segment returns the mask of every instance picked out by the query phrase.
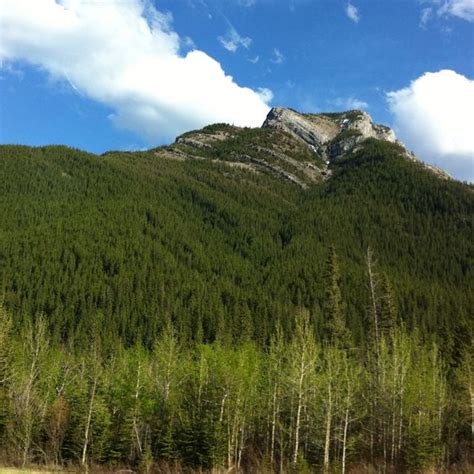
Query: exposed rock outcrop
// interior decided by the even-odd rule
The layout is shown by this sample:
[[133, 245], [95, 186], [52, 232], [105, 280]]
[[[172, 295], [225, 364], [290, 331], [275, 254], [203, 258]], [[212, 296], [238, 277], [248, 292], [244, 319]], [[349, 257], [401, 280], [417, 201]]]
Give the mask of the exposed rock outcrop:
[[[391, 128], [379, 124], [375, 124], [370, 115], [363, 111], [355, 110], [339, 113], [301, 114], [291, 109], [277, 107], [271, 109], [262, 127], [280, 130], [290, 134], [295, 138], [305, 143], [309, 148], [329, 165], [331, 161], [340, 156], [357, 151], [360, 147], [362, 142], [369, 138], [372, 138], [398, 144], [401, 148], [404, 158], [414, 161], [418, 161], [415, 155], [406, 148], [403, 143], [399, 141]], [[443, 179], [452, 179], [446, 172], [436, 167], [419, 162], [424, 167]], [[328, 170], [321, 169], [323, 176], [329, 176]]]
[[394, 131], [386, 126], [375, 124], [368, 113], [356, 110], [338, 113], [302, 114], [287, 108], [272, 108], [261, 129], [240, 128], [224, 124], [215, 124], [196, 131], [188, 132], [177, 138], [176, 143], [157, 153], [164, 157], [176, 160], [206, 160], [227, 165], [249, 171], [270, 173], [299, 186], [305, 189], [312, 184], [329, 179], [333, 172], [332, 163], [338, 158], [356, 152], [362, 148], [366, 139], [372, 138], [398, 144], [398, 152], [408, 160], [415, 161], [443, 179], [450, 179], [449, 175], [441, 170], [421, 162], [397, 140]]
[[391, 128], [375, 124], [368, 113], [356, 110], [341, 113], [323, 114], [301, 114], [293, 110], [284, 108], [272, 108], [263, 124], [263, 128], [272, 128], [282, 130], [305, 142], [314, 152], [319, 154], [323, 159], [328, 160], [337, 156], [354, 150], [360, 142], [368, 138], [374, 138], [391, 142], [397, 142], [395, 134]]
[[272, 108], [269, 113], [263, 125], [264, 128], [275, 128], [286, 132], [317, 148], [327, 143], [335, 138], [339, 134], [340, 129], [334, 121], [322, 115], [302, 115], [291, 109], [283, 108]]

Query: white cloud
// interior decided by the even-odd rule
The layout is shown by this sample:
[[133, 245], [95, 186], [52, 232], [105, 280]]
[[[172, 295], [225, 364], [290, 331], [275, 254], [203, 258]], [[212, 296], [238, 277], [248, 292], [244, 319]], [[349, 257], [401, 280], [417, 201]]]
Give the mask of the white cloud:
[[257, 93], [265, 103], [267, 103], [271, 102], [274, 96], [272, 91], [270, 89], [266, 88], [259, 88]]
[[426, 28], [426, 26], [429, 22], [433, 14], [433, 9], [429, 7], [422, 9], [420, 16], [420, 27], [425, 28]]
[[394, 115], [397, 132], [402, 141], [422, 159], [429, 163], [437, 165], [445, 169], [457, 178], [463, 180], [474, 181], [474, 134], [472, 130], [474, 107], [474, 81], [447, 69], [434, 73], [426, 73], [411, 83], [409, 87], [387, 94], [391, 111]]
[[285, 58], [284, 56], [279, 49], [275, 48], [273, 50], [273, 57], [270, 61], [275, 64], [279, 64], [283, 63]]
[[474, 0], [447, 0], [442, 2], [438, 12], [439, 15], [454, 16], [474, 23]]
[[260, 126], [269, 110], [266, 101], [271, 95], [237, 85], [231, 76], [226, 75], [219, 63], [201, 51], [193, 50], [183, 55], [182, 48], [190, 45], [189, 40], [182, 40], [172, 29], [172, 18], [157, 11], [149, 0], [0, 0], [0, 65], [25, 61], [47, 72], [53, 80], [69, 82], [82, 94], [109, 107], [112, 111], [110, 118], [119, 127], [133, 131], [148, 139], [152, 144], [173, 138], [176, 134], [214, 122], [226, 122], [244, 126]]
[[474, 22], [474, 0], [423, 0], [423, 3], [427, 3], [433, 6], [422, 9], [421, 13], [420, 26], [424, 27], [432, 18], [434, 13], [436, 13], [438, 17], [447, 18], [452, 17], [456, 17], [470, 22]]
[[222, 46], [227, 50], [231, 52], [236, 52], [239, 47], [244, 47], [242, 48], [248, 49], [252, 43], [252, 39], [248, 37], [242, 37], [233, 26], [230, 26], [225, 36], [219, 36], [218, 39]]
[[352, 20], [355, 24], [359, 22], [361, 17], [358, 8], [350, 3], [349, 2], [346, 6], [345, 11], [348, 18]]

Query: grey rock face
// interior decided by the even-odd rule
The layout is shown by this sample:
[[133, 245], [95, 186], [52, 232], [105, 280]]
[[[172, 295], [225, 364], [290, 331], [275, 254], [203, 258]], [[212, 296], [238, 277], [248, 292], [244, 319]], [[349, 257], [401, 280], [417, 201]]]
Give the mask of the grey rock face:
[[323, 116], [313, 116], [311, 117], [300, 114], [290, 109], [282, 108], [272, 108], [267, 117], [263, 125], [264, 128], [274, 128], [285, 131], [296, 137], [317, 148], [327, 143], [336, 137], [340, 131], [338, 125], [331, 120]]
[[[272, 108], [261, 128], [267, 129], [249, 135], [247, 129], [222, 125], [186, 133], [176, 139], [175, 144], [159, 154], [167, 159], [184, 160], [192, 159], [197, 160], [210, 159], [214, 162], [258, 173], [262, 172], [270, 173], [305, 189], [313, 183], [318, 183], [331, 178], [333, 171], [332, 163], [340, 157], [349, 155], [361, 149], [365, 140], [371, 138], [398, 144], [398, 153], [408, 160], [415, 161], [443, 179], [449, 179], [448, 175], [441, 170], [422, 163], [397, 140], [394, 132], [388, 127], [375, 124], [368, 113], [356, 110], [338, 113], [312, 114], [302, 114], [288, 108]], [[229, 141], [229, 146], [220, 147], [220, 143]], [[239, 137], [248, 137], [248, 141], [240, 139], [235, 141]], [[216, 155], [215, 148], [219, 151]]]
[[353, 121], [349, 121], [347, 127], [345, 127], [349, 130], [359, 131], [364, 139], [367, 138], [374, 138], [387, 141], [394, 143], [396, 142], [396, 137], [394, 131], [388, 127], [381, 125], [376, 125], [373, 121], [369, 114], [365, 112], [358, 112], [358, 116]]
[[[273, 128], [285, 131], [308, 145], [312, 151], [320, 157], [329, 165], [331, 161], [338, 157], [358, 150], [361, 143], [368, 138], [373, 138], [399, 144], [403, 151], [403, 156], [407, 159], [418, 162], [418, 160], [414, 154], [407, 150], [403, 143], [397, 140], [395, 133], [391, 128], [374, 123], [370, 115], [366, 112], [355, 110], [340, 113], [320, 114], [301, 114], [293, 110], [284, 108], [272, 108], [263, 124], [263, 128]], [[419, 163], [442, 179], [452, 179], [446, 172], [430, 165]], [[326, 172], [331, 171], [326, 168]]]
[[[396, 136], [392, 129], [381, 125], [376, 125], [368, 113], [360, 111], [353, 111], [337, 114], [300, 114], [290, 109], [280, 108], [272, 108], [263, 124], [263, 128], [275, 128], [285, 131], [302, 140], [324, 155], [328, 150], [324, 148], [336, 139], [339, 150], [346, 152], [366, 138], [374, 138], [391, 142], [396, 142]], [[345, 134], [351, 140], [342, 139]], [[329, 157], [335, 153], [326, 153]]]

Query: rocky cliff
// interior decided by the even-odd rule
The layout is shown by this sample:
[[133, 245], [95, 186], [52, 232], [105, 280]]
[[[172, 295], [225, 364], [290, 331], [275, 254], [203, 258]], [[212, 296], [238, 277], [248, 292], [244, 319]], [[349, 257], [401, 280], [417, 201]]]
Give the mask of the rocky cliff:
[[[397, 149], [402, 156], [413, 161], [419, 161], [397, 139], [393, 130], [386, 126], [375, 124], [368, 113], [356, 110], [338, 113], [303, 114], [287, 108], [272, 108], [260, 129], [239, 128], [225, 124], [210, 125], [201, 130], [186, 133], [176, 139], [175, 143], [165, 149], [160, 149], [159, 155], [169, 159], [181, 160], [192, 159], [213, 161], [235, 168], [247, 169], [257, 173], [271, 173], [303, 188], [331, 177], [336, 159], [347, 156], [360, 150], [366, 140], [371, 138], [399, 145]], [[430, 166], [424, 166], [443, 179], [450, 178], [447, 174]]]
[[272, 128], [284, 131], [308, 144], [314, 151], [322, 156], [327, 161], [334, 157], [344, 153], [354, 151], [358, 144], [368, 138], [374, 138], [391, 142], [397, 142], [395, 134], [391, 128], [375, 124], [368, 113], [355, 110], [341, 113], [319, 114], [301, 114], [293, 110], [284, 108], [272, 108], [263, 124], [263, 128]]

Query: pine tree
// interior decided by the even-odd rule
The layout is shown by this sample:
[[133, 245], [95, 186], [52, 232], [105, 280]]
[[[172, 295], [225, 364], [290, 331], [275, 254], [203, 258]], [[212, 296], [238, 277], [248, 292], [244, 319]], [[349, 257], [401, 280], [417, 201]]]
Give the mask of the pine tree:
[[380, 322], [379, 281], [377, 273], [375, 271], [375, 263], [372, 250], [369, 245], [367, 249], [366, 259], [366, 263], [368, 278], [369, 300], [369, 323], [371, 328], [371, 332], [373, 336], [372, 343], [374, 347], [378, 350], [381, 339]]
[[351, 335], [346, 325], [345, 316], [345, 306], [342, 297], [340, 284], [341, 280], [339, 260], [334, 247], [331, 246], [327, 262], [326, 263], [326, 269], [324, 278], [325, 284], [325, 303], [324, 307], [325, 325], [324, 338], [327, 343], [337, 346], [341, 348], [348, 349], [351, 345]]
[[396, 298], [394, 290], [387, 274], [383, 272], [380, 279], [380, 295], [379, 302], [380, 306], [379, 323], [380, 334], [386, 337], [390, 334], [392, 328], [396, 326], [398, 322], [398, 312], [396, 302]]

